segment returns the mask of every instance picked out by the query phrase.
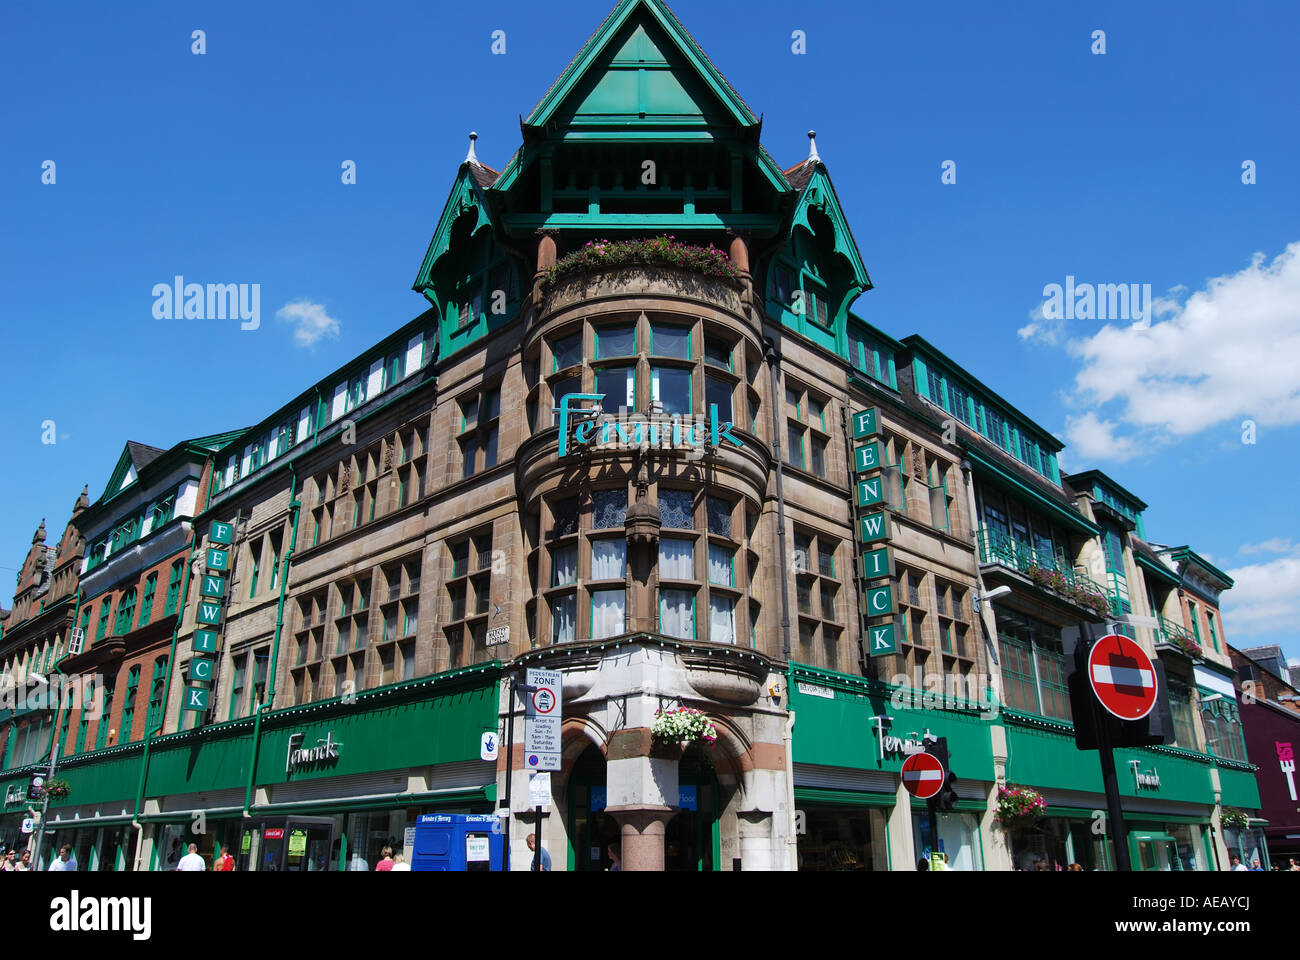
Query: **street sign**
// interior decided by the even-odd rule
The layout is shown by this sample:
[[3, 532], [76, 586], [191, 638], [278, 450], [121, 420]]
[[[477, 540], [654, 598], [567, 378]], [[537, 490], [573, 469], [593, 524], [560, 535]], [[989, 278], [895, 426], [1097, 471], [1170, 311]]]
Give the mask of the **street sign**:
[[861, 439], [875, 435], [878, 431], [878, 408], [869, 408], [863, 411], [854, 412], [852, 416], [853, 439]]
[[1158, 691], [1154, 663], [1135, 640], [1116, 634], [1111, 634], [1101, 638], [1091, 649], [1088, 656], [1088, 679], [1094, 692], [1104, 708], [1114, 716], [1127, 721], [1138, 720], [1148, 715], [1155, 705]]
[[529, 785], [529, 805], [533, 807], [545, 807], [551, 804], [551, 778], [549, 772], [530, 774]]
[[857, 502], [859, 507], [869, 507], [884, 501], [883, 478], [879, 473], [868, 478], [859, 479], [856, 486], [857, 492]]
[[880, 451], [880, 446], [878, 442], [871, 442], [854, 450], [854, 468], [858, 472], [876, 469], [881, 466]]
[[868, 635], [869, 655], [874, 656], [892, 655], [897, 652], [895, 625], [892, 621], [884, 624], [870, 626], [867, 631]]
[[562, 675], [560, 671], [528, 669], [526, 673], [526, 686], [530, 688], [525, 698], [525, 764], [528, 770], [559, 771], [561, 767], [562, 736], [561, 731], [562, 699]]
[[860, 527], [859, 538], [863, 543], [870, 543], [878, 540], [890, 538], [888, 516], [883, 512], [862, 515], [859, 520]]
[[881, 547], [864, 552], [861, 557], [863, 576], [868, 580], [884, 578], [892, 578], [894, 571], [889, 547]]
[[35, 820], [30, 817], [22, 818], [21, 825], [21, 832], [24, 834], [30, 834], [34, 832], [35, 828]]
[[893, 616], [895, 610], [892, 592], [892, 584], [887, 584], [878, 587], [870, 588], [866, 591], [866, 617], [871, 618], [886, 616]]
[[482, 760], [487, 761], [493, 761], [497, 759], [498, 751], [498, 738], [496, 732], [484, 732], [481, 737], [480, 755]]
[[939, 792], [945, 782], [945, 771], [942, 763], [935, 757], [925, 753], [918, 753], [908, 757], [902, 765], [901, 774], [904, 787], [913, 795], [920, 799], [929, 799]]

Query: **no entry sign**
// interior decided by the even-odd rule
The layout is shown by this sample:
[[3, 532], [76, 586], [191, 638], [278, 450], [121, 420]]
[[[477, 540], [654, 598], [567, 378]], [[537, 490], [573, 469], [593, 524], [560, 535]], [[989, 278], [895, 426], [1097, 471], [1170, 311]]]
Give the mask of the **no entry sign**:
[[902, 766], [901, 773], [904, 787], [912, 794], [920, 799], [928, 799], [936, 795], [944, 784], [945, 772], [941, 761], [930, 754], [920, 753], [909, 756]]
[[1095, 695], [1108, 712], [1122, 720], [1129, 721], [1141, 719], [1151, 712], [1156, 702], [1157, 688], [1155, 668], [1150, 658], [1135, 640], [1120, 635], [1113, 634], [1102, 637], [1093, 647], [1088, 655], [1088, 678]]

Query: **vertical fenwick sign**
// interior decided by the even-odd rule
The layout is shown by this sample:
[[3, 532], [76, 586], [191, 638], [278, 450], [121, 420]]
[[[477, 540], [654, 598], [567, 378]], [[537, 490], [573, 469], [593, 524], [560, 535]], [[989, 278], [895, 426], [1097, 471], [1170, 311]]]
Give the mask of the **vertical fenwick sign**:
[[851, 414], [849, 426], [852, 438], [858, 539], [864, 548], [860, 559], [861, 593], [863, 597], [867, 654], [872, 657], [895, 654], [898, 650], [895, 619], [896, 609], [893, 580], [894, 572], [893, 556], [888, 543], [891, 537], [889, 515], [884, 506], [885, 499], [879, 431], [879, 408], [870, 408]]
[[193, 658], [190, 665], [191, 686], [187, 687], [183, 710], [206, 711], [209, 705], [210, 685], [213, 675], [230, 565], [230, 546], [233, 540], [233, 527], [230, 523], [213, 522], [209, 532], [209, 546], [205, 552], [205, 571], [201, 579], [195, 634], [192, 642]]

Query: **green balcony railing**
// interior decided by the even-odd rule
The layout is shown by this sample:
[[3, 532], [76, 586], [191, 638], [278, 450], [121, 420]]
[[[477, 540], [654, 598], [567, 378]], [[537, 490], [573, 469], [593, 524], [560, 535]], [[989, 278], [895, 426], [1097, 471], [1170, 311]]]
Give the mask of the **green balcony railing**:
[[1157, 640], [1177, 646], [1185, 652], [1192, 656], [1197, 657], [1201, 656], [1201, 647], [1187, 632], [1183, 626], [1162, 616], [1158, 616], [1160, 626], [1157, 630]]
[[1086, 575], [1077, 571], [1056, 557], [1038, 550], [1006, 533], [981, 527], [977, 534], [980, 563], [1005, 566], [1029, 577], [1036, 585], [1056, 593], [1077, 604], [1091, 609], [1101, 617], [1111, 611], [1106, 589]]

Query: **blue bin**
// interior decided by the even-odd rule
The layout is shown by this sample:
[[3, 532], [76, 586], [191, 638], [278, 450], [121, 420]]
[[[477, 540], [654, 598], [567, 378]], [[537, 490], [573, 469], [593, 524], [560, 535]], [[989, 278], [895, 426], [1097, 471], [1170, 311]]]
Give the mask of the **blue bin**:
[[419, 817], [416, 826], [414, 850], [410, 852], [411, 871], [502, 871], [504, 862], [504, 841], [497, 816], [488, 814], [471, 815], [461, 814], [427, 814]]

